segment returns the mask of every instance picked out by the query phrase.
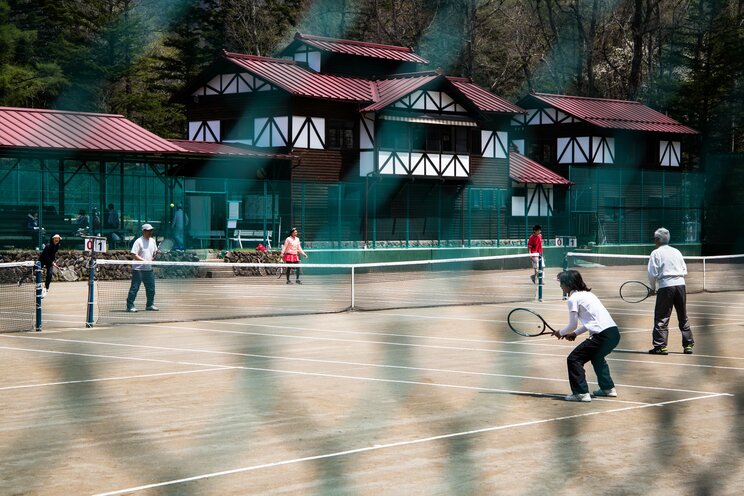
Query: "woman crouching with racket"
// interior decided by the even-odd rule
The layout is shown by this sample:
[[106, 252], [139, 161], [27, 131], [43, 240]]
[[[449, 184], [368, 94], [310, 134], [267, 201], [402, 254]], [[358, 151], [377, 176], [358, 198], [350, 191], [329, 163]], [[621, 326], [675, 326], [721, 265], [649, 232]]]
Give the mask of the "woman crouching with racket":
[[589, 331], [589, 337], [572, 351], [567, 358], [568, 375], [572, 394], [565, 397], [567, 401], [587, 402], [591, 401], [583, 365], [590, 360], [598, 379], [600, 389], [594, 392], [593, 396], [604, 397], [616, 397], [617, 395], [605, 357], [617, 346], [620, 340], [620, 335], [616, 324], [604, 306], [585, 284], [580, 273], [574, 270], [567, 270], [557, 275], [562, 291], [568, 295], [569, 324], [553, 333], [557, 338], [574, 341], [579, 334]]

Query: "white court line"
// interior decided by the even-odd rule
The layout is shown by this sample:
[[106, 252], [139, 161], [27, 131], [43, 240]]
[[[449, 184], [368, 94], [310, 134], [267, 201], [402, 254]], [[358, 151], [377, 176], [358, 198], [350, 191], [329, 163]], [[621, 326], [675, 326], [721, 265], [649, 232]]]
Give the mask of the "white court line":
[[[443, 349], [457, 351], [472, 351], [488, 353], [496, 353], [565, 358], [565, 354], [557, 354], [495, 349], [445, 346], [422, 344], [331, 338], [295, 335], [296, 334], [278, 334], [249, 332], [219, 329], [179, 326], [164, 324], [139, 324], [144, 327], [153, 327], [163, 329], [190, 330], [214, 333], [269, 337], [279, 337], [302, 340], [333, 341], [363, 344], [378, 344], [419, 348]], [[618, 361], [648, 364], [660, 364], [729, 370], [744, 370], [744, 368], [671, 362], [667, 361], [662, 362], [647, 360], [634, 360], [615, 358], [609, 356], [606, 361]], [[265, 324], [239, 323], [224, 321], [205, 321], [218, 324], [239, 325], [305, 331], [350, 333], [354, 335], [354, 331], [327, 330], [315, 328], [296, 327]], [[702, 357], [718, 359], [744, 360], [744, 357], [734, 357], [703, 355], [697, 355], [697, 357]], [[542, 343], [543, 346], [566, 348], [562, 345]], [[495, 343], [508, 344], [518, 344], [518, 342], [506, 341], [500, 342], [495, 340]], [[617, 351], [637, 352], [637, 350], [618, 349]], [[538, 345], [537, 341], [529, 345]]]
[[[90, 344], [117, 347], [179, 352], [197, 353], [215, 355], [273, 359], [291, 361], [375, 368], [421, 371], [426, 372], [436, 372], [478, 376], [510, 378], [556, 382], [568, 382], [567, 379], [550, 378], [507, 374], [500, 374], [450, 369], [443, 369], [357, 362], [292, 357], [243, 353], [187, 348], [179, 348], [156, 346], [81, 340], [73, 340], [53, 338], [48, 338], [29, 336], [28, 339], [34, 339], [83, 344]], [[697, 394], [721, 394], [715, 392], [694, 390], [618, 384], [616, 387], [620, 387]], [[226, 365], [218, 367], [233, 368], [233, 366]], [[591, 384], [596, 384], [596, 381], [586, 381]]]
[[62, 381], [46, 383], [32, 384], [12, 386], [0, 387], [0, 391], [32, 388], [85, 383], [101, 382], [136, 379], [170, 376], [189, 374], [224, 370], [231, 367], [215, 366], [215, 368], [204, 369], [206, 368], [193, 370], [176, 372], [170, 372], [147, 374], [128, 376], [120, 376], [82, 380]]
[[191, 482], [241, 473], [323, 459], [333, 458], [386, 449], [415, 445], [448, 439], [475, 435], [503, 430], [532, 426], [579, 418], [583, 418], [604, 414], [624, 412], [645, 408], [666, 406], [677, 403], [713, 398], [724, 395], [718, 394], [713, 394], [693, 398], [619, 408], [603, 411], [596, 411], [573, 415], [536, 420], [505, 425], [452, 433], [404, 441], [394, 442], [335, 452], [256, 465], [197, 475], [189, 477], [101, 493], [98, 493], [94, 496], [114, 496], [127, 493]]
[[[189, 363], [193, 365], [203, 366], [218, 370], [242, 370], [304, 376], [342, 379], [375, 382], [414, 385], [495, 393], [501, 393], [525, 396], [561, 397], [565, 396], [552, 393], [545, 393], [530, 391], [524, 391], [452, 384], [401, 380], [324, 373], [318, 372], [309, 372], [242, 366], [221, 366], [210, 364]], [[0, 347], [0, 349], [8, 349], [18, 351], [59, 354], [103, 358], [116, 358], [129, 360], [154, 361], [169, 363], [168, 361], [115, 356], [100, 355], [32, 349]], [[642, 405], [648, 405], [648, 403], [610, 399], [602, 399], [606, 401]], [[182, 364], [187, 362], [170, 361], [170, 363]], [[729, 393], [710, 393], [717, 395], [724, 395]]]

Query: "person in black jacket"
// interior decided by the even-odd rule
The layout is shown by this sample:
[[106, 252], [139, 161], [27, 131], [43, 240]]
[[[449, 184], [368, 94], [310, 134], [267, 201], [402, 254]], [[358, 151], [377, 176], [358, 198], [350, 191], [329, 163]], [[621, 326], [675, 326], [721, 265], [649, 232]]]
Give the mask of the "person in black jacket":
[[[59, 267], [56, 262], [57, 253], [60, 247], [61, 237], [59, 234], [54, 234], [39, 256], [39, 261], [42, 267], [46, 269], [45, 286], [42, 292], [42, 297], [46, 295], [46, 293], [50, 287], [52, 279], [54, 266], [59, 270]], [[19, 286], [25, 278], [32, 274], [34, 269], [30, 268], [19, 280], [18, 282]]]

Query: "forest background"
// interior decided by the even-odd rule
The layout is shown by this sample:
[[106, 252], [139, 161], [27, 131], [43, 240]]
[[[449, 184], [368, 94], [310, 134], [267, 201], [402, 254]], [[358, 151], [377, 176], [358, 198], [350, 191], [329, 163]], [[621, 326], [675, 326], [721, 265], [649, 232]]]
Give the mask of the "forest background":
[[531, 90], [583, 96], [638, 100], [701, 131], [706, 152], [744, 152], [744, 0], [146, 0], [0, 0], [0, 105], [90, 111], [121, 114], [164, 137], [183, 138], [186, 123], [182, 107], [171, 98], [212, 61], [221, 49], [256, 55], [271, 55], [288, 44], [295, 32], [412, 47], [431, 62], [429, 68], [442, 67], [448, 75], [467, 76], [497, 94], [513, 101]]
[[531, 91], [637, 100], [701, 131], [700, 161], [694, 166], [703, 170], [705, 179], [705, 213], [708, 244], [723, 243], [726, 251], [744, 251], [744, 232], [731, 236], [730, 220], [744, 217], [744, 0], [0, 0], [0, 105], [121, 114], [162, 137], [185, 138], [186, 123], [183, 107], [172, 98], [224, 50], [269, 57], [289, 43], [296, 32], [410, 47], [430, 61], [429, 69], [440, 67], [449, 75], [468, 77], [498, 95], [514, 101]]

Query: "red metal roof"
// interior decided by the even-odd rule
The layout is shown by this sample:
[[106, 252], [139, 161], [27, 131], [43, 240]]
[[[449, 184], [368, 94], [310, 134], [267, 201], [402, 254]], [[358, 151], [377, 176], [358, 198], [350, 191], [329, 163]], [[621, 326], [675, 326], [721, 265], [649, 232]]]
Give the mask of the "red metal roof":
[[428, 60], [416, 54], [411, 48], [398, 46], [371, 43], [352, 40], [329, 38], [296, 33], [295, 39], [305, 44], [323, 51], [374, 58], [416, 63], [423, 64], [429, 64]]
[[186, 151], [177, 145], [159, 137], [119, 115], [88, 113], [38, 109], [0, 107], [0, 148], [24, 149], [29, 148], [39, 149], [131, 153], [178, 153]]
[[427, 84], [441, 76], [432, 72], [423, 72], [405, 77], [395, 77], [388, 79], [370, 82], [374, 87], [375, 91], [374, 102], [361, 110], [365, 112], [380, 110]]
[[540, 93], [531, 93], [527, 98], [532, 97], [564, 112], [599, 127], [666, 133], [691, 134], [700, 134], [696, 130], [684, 125], [673, 119], [636, 101], [629, 101], [559, 95]]
[[488, 112], [515, 113], [525, 113], [525, 110], [514, 104], [480, 87], [469, 78], [447, 77], [449, 81], [472, 101], [475, 103], [480, 110]]
[[532, 184], [547, 184], [570, 185], [574, 183], [553, 172], [542, 165], [516, 152], [511, 151], [509, 155], [509, 174], [511, 179], [519, 183]]
[[225, 156], [248, 157], [274, 159], [291, 159], [292, 155], [269, 153], [261, 150], [257, 150], [227, 143], [219, 143], [183, 140], [172, 139], [168, 141], [191, 153], [203, 155], [214, 155]]
[[397, 75], [382, 80], [372, 80], [316, 73], [290, 60], [248, 55], [230, 52], [223, 52], [223, 57], [230, 62], [266, 81], [295, 95], [323, 99], [353, 101], [370, 104], [361, 111], [375, 111], [384, 108], [399, 99], [440, 77], [448, 80], [480, 109], [487, 112], [524, 113], [523, 109], [479, 87], [467, 78], [451, 78], [444, 76], [440, 70]]
[[311, 71], [289, 60], [247, 55], [229, 52], [222, 52], [225, 59], [254, 74], [260, 78], [293, 94], [308, 97], [337, 100], [358, 101], [372, 101], [372, 92], [370, 82], [364, 79], [322, 74]]

